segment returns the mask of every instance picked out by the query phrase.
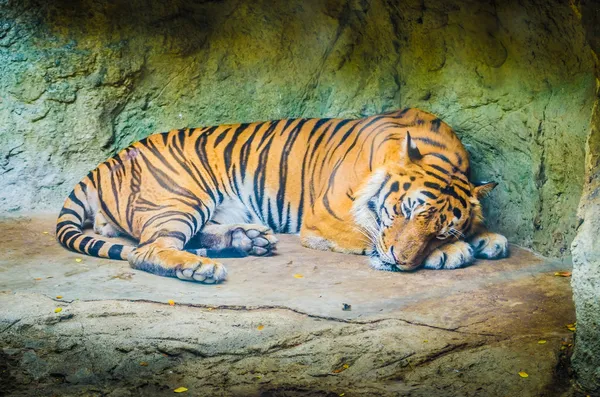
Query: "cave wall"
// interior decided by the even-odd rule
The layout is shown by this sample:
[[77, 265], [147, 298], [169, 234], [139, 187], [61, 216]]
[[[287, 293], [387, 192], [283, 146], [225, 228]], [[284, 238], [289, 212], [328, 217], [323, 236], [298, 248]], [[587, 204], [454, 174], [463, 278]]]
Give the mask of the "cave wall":
[[600, 6], [594, 0], [583, 0], [581, 4], [583, 16], [583, 25], [596, 62], [596, 73], [597, 99], [593, 110], [589, 135], [586, 144], [586, 153], [584, 187], [578, 213], [579, 218], [577, 234], [572, 244], [573, 267], [572, 286], [577, 319], [577, 329], [572, 364], [576, 377], [576, 384], [589, 395], [600, 396], [600, 203], [600, 61], [598, 56], [600, 52]]
[[117, 150], [153, 132], [185, 127], [292, 117], [357, 117], [408, 106], [433, 111], [454, 127], [471, 153], [475, 180], [494, 180], [501, 183], [485, 205], [490, 227], [506, 234], [514, 242], [553, 256], [566, 256], [577, 225], [576, 211], [584, 179], [584, 149], [595, 92], [594, 64], [581, 23], [581, 9], [566, 1], [429, 1], [339, 0], [249, 1], [97, 1], [87, 0], [67, 1], [0, 0], [0, 211], [57, 210], [69, 190], [88, 171]]

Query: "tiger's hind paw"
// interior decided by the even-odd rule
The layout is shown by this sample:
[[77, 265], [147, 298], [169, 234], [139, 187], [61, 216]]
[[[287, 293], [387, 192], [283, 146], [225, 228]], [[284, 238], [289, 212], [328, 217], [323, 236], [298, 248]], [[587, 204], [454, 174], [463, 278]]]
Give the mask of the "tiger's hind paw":
[[497, 233], [485, 232], [477, 235], [470, 239], [469, 243], [471, 244], [474, 250], [476, 258], [487, 259], [499, 259], [507, 257], [509, 252], [508, 243], [506, 237]]
[[458, 241], [446, 244], [434, 250], [424, 261], [424, 268], [437, 270], [440, 269], [454, 269], [464, 267], [472, 263], [475, 260], [473, 248], [467, 243], [463, 241]]
[[247, 225], [241, 225], [234, 229], [233, 229], [231, 237], [231, 246], [242, 250], [250, 255], [259, 256], [264, 256], [269, 255], [276, 249], [277, 239], [270, 228], [260, 225], [249, 224]]

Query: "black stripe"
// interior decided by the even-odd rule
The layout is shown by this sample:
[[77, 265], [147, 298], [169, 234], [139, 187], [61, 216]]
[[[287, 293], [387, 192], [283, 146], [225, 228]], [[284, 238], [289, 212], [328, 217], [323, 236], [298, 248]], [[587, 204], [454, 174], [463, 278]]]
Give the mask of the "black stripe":
[[343, 164], [343, 159], [339, 159], [335, 165], [332, 172], [330, 176], [328, 185], [323, 197], [322, 201], [326, 210], [335, 218], [343, 222], [343, 219], [338, 216], [333, 210], [330, 205], [329, 198], [329, 191], [334, 188], [334, 183], [335, 177], [339, 168]]
[[443, 167], [433, 164], [429, 165], [427, 165], [437, 170], [446, 175], [449, 175], [450, 173], [450, 171], [443, 168]]
[[68, 225], [73, 226], [78, 229], [80, 229], [81, 225], [81, 224], [76, 222], [70, 221], [64, 221], [57, 223], [56, 228], [57, 231]]
[[80, 227], [83, 222], [83, 220], [80, 214], [74, 210], [68, 208], [64, 208], [63, 206], [59, 215], [59, 218], [67, 214], [75, 217], [80, 221], [79, 225]]
[[79, 232], [81, 231], [79, 227], [70, 226], [66, 226], [59, 231], [57, 227], [57, 232], [56, 236], [59, 241], [63, 242], [63, 238], [67, 231], [75, 231]]
[[223, 140], [227, 135], [231, 129], [230, 128], [226, 128], [223, 132], [218, 135], [213, 146], [213, 148], [216, 148]]
[[108, 253], [108, 257], [111, 259], [122, 259], [122, 251], [124, 247], [123, 245], [119, 244], [113, 244], [109, 249]]
[[437, 199], [438, 197], [438, 196], [426, 190], [421, 190], [420, 193], [432, 199]]
[[85, 207], [83, 203], [76, 197], [75, 192], [76, 191], [72, 191], [68, 197], [71, 201], [79, 206], [83, 209], [85, 209]]
[[230, 142], [226, 146], [224, 150], [223, 154], [225, 165], [226, 173], [230, 171], [233, 159], [232, 158], [232, 153], [236, 143], [239, 137], [251, 124], [243, 123], [245, 124], [240, 124], [233, 134], [234, 135], [230, 138]]
[[438, 153], [429, 153], [427, 154], [436, 157], [445, 162], [453, 166], [453, 169], [455, 170], [458, 168], [451, 162], [452, 161], [445, 156], [445, 155]]
[[285, 194], [287, 186], [288, 164], [289, 155], [296, 140], [300, 134], [302, 128], [309, 119], [300, 119], [293, 129], [289, 134], [283, 147], [280, 162], [279, 186], [277, 194], [277, 207], [280, 224], [283, 232], [287, 232], [287, 226], [282, 224], [284, 212], [284, 206]]
[[60, 240], [63, 244], [64, 245], [71, 249], [74, 249], [73, 246], [69, 245], [68, 242], [71, 238], [82, 234], [81, 233], [79, 230], [72, 230], [65, 233]]
[[240, 153], [240, 172], [243, 182], [246, 175], [247, 166], [251, 151], [252, 144], [255, 137], [260, 128], [265, 124], [263, 123], [257, 124], [252, 133], [245, 143], [242, 146]]
[[95, 240], [93, 244], [89, 247], [88, 252], [89, 255], [97, 257], [99, 256], [99, 250], [104, 246], [105, 242], [106, 241], [100, 240]]
[[441, 186], [439, 184], [427, 181], [425, 183], [424, 181], [424, 186], [428, 187], [429, 188], [437, 190], [441, 192], [443, 190]]
[[86, 246], [93, 238], [89, 236], [86, 236], [80, 241], [78, 249], [79, 252], [86, 253]]
[[326, 143], [329, 144], [329, 143], [340, 129], [347, 124], [352, 121], [356, 121], [355, 120], [349, 119], [346, 119], [342, 120], [336, 125]]
[[413, 140], [422, 142], [435, 147], [442, 149], [447, 149], [447, 147], [446, 145], [442, 143], [431, 139], [426, 137], [415, 137], [417, 138], [412, 138]]
[[425, 171], [426, 174], [435, 178], [445, 183], [449, 182], [444, 178], [433, 172], [427, 171]]
[[[154, 144], [152, 141], [147, 141], [146, 147], [154, 156], [158, 158], [161, 163], [167, 168], [177, 175], [179, 174], [177, 170], [172, 166], [170, 161], [165, 158], [161, 152]], [[169, 147], [168, 143], [167, 145], [166, 144], [167, 148]]]
[[382, 201], [384, 203], [387, 199], [389, 196], [391, 194], [399, 191], [399, 183], [398, 181], [394, 181], [390, 186], [390, 188], [385, 195]]

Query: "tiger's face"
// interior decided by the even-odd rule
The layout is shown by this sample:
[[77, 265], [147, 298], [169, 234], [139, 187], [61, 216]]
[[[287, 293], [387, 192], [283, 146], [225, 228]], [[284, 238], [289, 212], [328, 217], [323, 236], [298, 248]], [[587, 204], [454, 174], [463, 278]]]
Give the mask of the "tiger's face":
[[438, 165], [429, 165], [420, 161], [420, 155], [416, 147], [411, 147], [410, 136], [407, 135], [408, 147], [402, 161], [398, 164], [391, 164], [374, 172], [358, 194], [353, 207], [353, 214], [359, 229], [372, 243], [371, 264], [374, 268], [389, 270], [413, 270], [420, 266], [425, 258], [436, 248], [445, 243], [465, 237], [473, 227], [482, 222], [480, 199], [495, 187], [495, 182], [474, 187], [463, 175], [455, 175]]

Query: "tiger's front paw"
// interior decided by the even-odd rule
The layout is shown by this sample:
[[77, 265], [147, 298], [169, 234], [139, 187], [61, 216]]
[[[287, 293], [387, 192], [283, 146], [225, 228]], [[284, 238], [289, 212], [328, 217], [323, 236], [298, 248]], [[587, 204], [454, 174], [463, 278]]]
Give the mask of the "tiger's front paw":
[[180, 264], [176, 270], [176, 277], [182, 280], [200, 282], [206, 284], [211, 284], [218, 283], [226, 279], [227, 273], [226, 269], [222, 264], [207, 258], [200, 258], [196, 261]]
[[467, 243], [463, 241], [458, 241], [446, 244], [434, 250], [424, 261], [424, 268], [437, 270], [440, 269], [454, 269], [464, 267], [473, 263], [475, 257], [473, 248]]
[[270, 228], [260, 225], [249, 224], [247, 225], [241, 225], [232, 231], [231, 238], [231, 245], [246, 252], [251, 255], [260, 256], [265, 256], [271, 254], [276, 249], [277, 239]]
[[225, 267], [220, 263], [208, 258], [200, 256], [184, 251], [168, 248], [167, 249], [150, 244], [134, 250], [128, 255], [128, 260], [132, 268], [145, 271], [162, 276], [176, 277], [182, 280], [199, 282], [206, 284], [214, 284], [223, 281], [227, 278], [227, 272]]
[[469, 243], [473, 246], [476, 258], [489, 259], [498, 259], [507, 257], [509, 252], [507, 239], [502, 235], [490, 232], [485, 232], [480, 234], [479, 234], [470, 239]]

